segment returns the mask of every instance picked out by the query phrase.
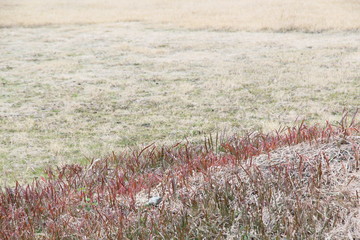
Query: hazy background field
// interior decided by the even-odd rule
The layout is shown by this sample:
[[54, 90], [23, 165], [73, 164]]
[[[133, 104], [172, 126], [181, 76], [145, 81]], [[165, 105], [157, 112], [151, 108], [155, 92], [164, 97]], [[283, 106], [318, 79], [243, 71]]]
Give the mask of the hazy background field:
[[269, 30], [280, 31], [293, 30], [312, 31], [335, 30], [358, 30], [360, 26], [360, 2], [356, 0], [228, 0], [140, 0], [136, 1], [120, 0], [75, 0], [2, 0], [0, 4], [1, 9], [0, 26], [34, 26], [50, 24], [74, 24], [103, 23], [129, 21], [137, 21], [152, 24], [168, 24], [172, 26], [190, 29], [250, 30]]
[[0, 26], [34, 26], [50, 24], [72, 24], [107, 23], [111, 22], [134, 21], [145, 22], [151, 24], [168, 24], [174, 27], [180, 27], [192, 29], [245, 30], [256, 31], [260, 30], [281, 31], [293, 30], [312, 31], [335, 30], [358, 30], [360, 26], [360, 2], [356, 0], [228, 0], [140, 0], [136, 1], [120, 0], [75, 0], [2, 0], [0, 4], [1, 9], [0, 16]]
[[104, 156], [112, 151], [120, 151], [127, 147], [151, 143], [168, 144], [187, 138], [197, 142], [206, 134], [225, 131], [229, 133], [257, 130], [269, 131], [285, 125], [291, 125], [298, 119], [306, 119], [310, 122], [338, 121], [344, 108], [354, 111], [359, 106], [360, 90], [360, 1], [296, 1], [292, 0], [226, 1], [215, 0], [193, 1], [187, 0], [171, 1], [159, 0], [119, 1], [1, 0], [0, 5], [0, 106], [0, 158], [1, 184], [12, 184], [15, 179], [26, 180], [41, 173], [43, 167], [73, 162], [84, 162], [86, 157], [95, 158]]

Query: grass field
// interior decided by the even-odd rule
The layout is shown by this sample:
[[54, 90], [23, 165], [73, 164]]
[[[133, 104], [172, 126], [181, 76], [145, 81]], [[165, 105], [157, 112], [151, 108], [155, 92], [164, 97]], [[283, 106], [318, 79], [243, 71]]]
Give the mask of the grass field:
[[229, 133], [258, 130], [267, 131], [286, 125], [292, 125], [298, 119], [306, 119], [310, 122], [338, 121], [345, 107], [351, 111], [359, 107], [360, 80], [359, 75], [360, 64], [359, 1], [241, 1], [135, 1], [59, 1], [4, 1], [0, 3], [0, 82], [0, 155], [1, 185], [13, 184], [15, 179], [22, 181], [41, 174], [43, 167], [75, 162], [82, 163], [88, 158], [97, 158], [105, 156], [113, 151], [118, 152], [128, 147], [151, 143], [168, 144], [187, 139], [198, 142], [206, 134], [225, 131]]
[[79, 0], [75, 1], [69, 0], [2, 0], [0, 4], [1, 8], [0, 17], [0, 26], [35, 26], [51, 24], [84, 24], [132, 21], [144, 22], [153, 25], [167, 25], [189, 29], [245, 30], [256, 31], [262, 30], [271, 31], [286, 31], [291, 30], [316, 32], [327, 30], [360, 30], [360, 2], [356, 0], [263, 0], [201, 0], [197, 1], [191, 0], [140, 0], [136, 1], [118, 0]]
[[360, 124], [356, 115], [360, 107], [360, 0], [307, 0], [303, 1], [289, 0], [133, 0], [1, 0], [0, 7], [0, 239], [273, 239], [360, 239]]

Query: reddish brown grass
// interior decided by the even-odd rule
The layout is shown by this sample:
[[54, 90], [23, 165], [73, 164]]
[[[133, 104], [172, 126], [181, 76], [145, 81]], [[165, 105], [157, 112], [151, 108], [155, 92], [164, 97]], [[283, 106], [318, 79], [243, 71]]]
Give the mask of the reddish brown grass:
[[[244, 137], [235, 136], [228, 138], [217, 136], [207, 138], [202, 146], [185, 143], [179, 143], [170, 147], [150, 145], [141, 150], [136, 150], [118, 155], [112, 154], [107, 158], [91, 162], [89, 166], [67, 165], [53, 169], [46, 169], [47, 177], [34, 180], [31, 184], [2, 189], [0, 193], [0, 239], [9, 239], [178, 239], [199, 238], [272, 239], [277, 238], [302, 239], [347, 236], [360, 237], [358, 229], [359, 189], [359, 151], [360, 140], [357, 135], [360, 129], [354, 118], [348, 122], [345, 116], [337, 127], [328, 123], [323, 127], [318, 125], [308, 126], [303, 123], [297, 127], [280, 129], [271, 134], [252, 133]], [[153, 195], [159, 195], [164, 199], [158, 207], [146, 206], [146, 200]]]

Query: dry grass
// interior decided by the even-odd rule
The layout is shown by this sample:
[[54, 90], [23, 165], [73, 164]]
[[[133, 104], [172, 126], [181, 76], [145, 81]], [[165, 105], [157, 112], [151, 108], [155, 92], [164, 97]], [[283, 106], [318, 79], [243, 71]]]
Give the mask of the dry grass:
[[120, 0], [79, 0], [75, 1], [69, 0], [33, 0], [29, 1], [13, 0], [3, 0], [0, 4], [0, 26], [35, 26], [51, 24], [70, 24], [105, 23], [121, 21], [139, 21], [154, 24], [166, 24], [173, 27], [182, 27], [192, 29], [248, 30], [253, 31], [265, 30], [278, 31], [286, 31], [290, 30], [305, 31], [344, 30], [360, 30], [360, 2], [355, 0], [305, 0], [301, 1], [295, 0], [248, 0], [244, 1], [232, 0], [203, 0], [199, 1], [189, 0], [178, 0], [174, 1], [164, 0], [140, 0], [136, 1]]
[[[308, 124], [327, 120], [331, 123], [341, 120], [344, 107], [353, 112], [359, 107], [360, 79], [360, 1], [328, 1], [262, 0], [252, 1], [178, 0], [106, 1], [64, 0], [2, 0], [0, 7], [0, 239], [81, 239], [87, 237], [99, 239], [123, 238], [134, 239], [198, 237], [224, 239], [287, 239], [360, 238], [359, 207], [359, 126], [342, 122], [339, 128], [327, 123], [325, 127], [303, 125], [266, 135], [260, 133], [306, 119]], [[244, 133], [254, 132], [244, 137], [206, 139], [204, 145], [200, 144], [206, 134], [219, 132]], [[164, 199], [158, 208], [143, 206], [151, 195], [160, 195]], [[152, 142], [169, 147], [150, 146], [143, 150], [127, 151], [117, 154], [127, 148]], [[64, 166], [47, 172], [47, 178], [42, 178], [44, 166]], [[190, 141], [170, 147], [169, 144], [185, 139]], [[22, 185], [14, 181], [29, 182], [32, 177], [36, 177], [31, 184]], [[90, 167], [88, 160], [100, 157]]]
[[[360, 129], [356, 121], [342, 121], [340, 127], [327, 124], [323, 127], [318, 125], [308, 126], [303, 123], [299, 126], [267, 134], [255, 133], [242, 137], [236, 135], [230, 138], [210, 137], [201, 145], [188, 143], [167, 147], [148, 146], [143, 149], [112, 156], [94, 162], [90, 165], [84, 167], [74, 164], [47, 171], [48, 175], [23, 186], [16, 183], [16, 187], [0, 189], [0, 237], [5, 240], [18, 239], [201, 239], [360, 239], [359, 203]], [[146, 205], [147, 200], [153, 195], [163, 197], [158, 207]]]
[[360, 82], [358, 72], [360, 68], [360, 43], [358, 33], [326, 33], [322, 34], [286, 33], [258, 33], [169, 30], [154, 28], [138, 23], [121, 23], [80, 26], [67, 26], [28, 28], [0, 28], [0, 88], [0, 114], [1, 128], [0, 155], [1, 183], [13, 183], [15, 177], [21, 180], [40, 175], [43, 166], [79, 162], [84, 162], [85, 157], [98, 158], [125, 147], [154, 142], [160, 143], [171, 143], [187, 138], [200, 140], [205, 135], [219, 131], [240, 132], [251, 130], [270, 130], [286, 125], [291, 125], [298, 118], [312, 122], [328, 120], [334, 122], [340, 119], [344, 107], [353, 110], [359, 107]]
[[[293, 124], [298, 118], [304, 118], [311, 122], [328, 120], [334, 122], [340, 119], [343, 108], [353, 110], [359, 107], [359, 34], [348, 30], [359, 30], [359, 1], [263, 1], [209, 1], [164, 1], [115, 1], [3, 0], [0, 4], [0, 55], [0, 160], [1, 184], [13, 184], [15, 179], [24, 180], [41, 174], [43, 166], [79, 162], [84, 162], [86, 157], [95, 158], [103, 156], [114, 150], [118, 152], [126, 147], [153, 142], [167, 143], [181, 140], [186, 137], [197, 141], [208, 133], [217, 131], [240, 132], [251, 130], [271, 130], [281, 126]], [[228, 32], [228, 30], [270, 31], [265, 33]], [[333, 33], [305, 34], [300, 31], [317, 32], [330, 29]], [[123, 23], [134, 20], [141, 23]], [[300, 32], [279, 33], [292, 30]]]

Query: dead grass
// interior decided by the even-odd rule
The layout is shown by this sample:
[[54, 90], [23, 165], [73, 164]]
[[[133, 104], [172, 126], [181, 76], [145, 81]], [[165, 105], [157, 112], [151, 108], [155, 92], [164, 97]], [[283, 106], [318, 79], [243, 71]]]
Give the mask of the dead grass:
[[79, 0], [75, 1], [69, 0], [33, 0], [29, 1], [13, 0], [3, 0], [0, 4], [0, 26], [35, 26], [53, 24], [84, 24], [135, 21], [145, 22], [153, 25], [157, 24], [190, 29], [244, 30], [249, 31], [299, 31], [316, 32], [330, 30], [360, 30], [360, 5], [359, 1], [335, 0], [328, 1], [324, 0], [249, 0], [245, 1], [229, 0], [203, 0], [199, 1], [189, 0], [178, 0], [174, 1], [164, 0], [143, 0], [133, 1], [121, 0], [117, 1], [111, 0], [100, 1], [96, 0]]
[[[359, 76], [360, 62], [360, 1], [297, 1], [293, 0], [221, 1], [165, 1], [115, 1], [3, 0], [0, 4], [0, 219], [0, 239], [48, 239], [93, 237], [134, 239], [160, 237], [181, 239], [187, 236], [210, 238], [279, 238], [284, 239], [359, 238], [359, 136], [348, 136], [344, 128], [334, 128], [328, 123], [325, 128], [302, 126], [271, 135], [257, 133], [241, 138], [237, 136], [219, 144], [207, 139], [204, 146], [199, 144], [210, 133], [267, 131], [305, 119], [310, 123], [328, 120], [331, 124], [340, 121], [344, 107], [354, 112], [359, 106], [360, 80]], [[185, 143], [171, 147], [149, 147], [142, 151], [122, 151], [126, 148], [151, 143], [168, 144], [181, 140]], [[164, 199], [159, 208], [143, 206], [151, 195], [161, 195]], [[57, 170], [48, 170], [48, 178], [42, 178], [44, 166], [60, 166]], [[23, 185], [14, 182], [28, 182], [34, 177], [33, 184]], [[87, 166], [91, 160], [98, 157], [102, 159]]]
[[75, 162], [84, 163], [86, 158], [100, 158], [114, 151], [118, 152], [126, 147], [155, 142], [160, 143], [170, 143], [184, 139], [201, 140], [205, 135], [219, 131], [240, 132], [255, 130], [269, 130], [292, 124], [298, 119], [306, 119], [310, 122], [328, 121], [333, 122], [340, 120], [344, 107], [352, 111], [359, 107], [360, 80], [358, 75], [360, 42], [358, 33], [333, 33], [315, 34], [293, 33], [257, 33], [168, 30], [154, 28], [138, 23], [121, 23], [80, 26], [60, 26], [29, 28], [0, 28], [0, 88], [0, 117], [1, 125], [0, 158], [1, 184], [12, 184], [15, 178], [22, 180], [40, 175], [43, 167]]
[[[106, 239], [178, 239], [200, 238], [205, 239], [343, 239], [347, 238], [356, 239], [360, 238], [359, 226], [359, 182], [360, 150], [359, 125], [354, 121], [343, 121], [337, 127], [330, 124], [308, 126], [303, 123], [296, 127], [289, 128], [267, 134], [255, 133], [242, 137], [237, 135], [227, 138], [217, 136], [210, 137], [201, 144], [186, 143], [163, 147], [150, 145], [145, 148], [97, 160], [84, 167], [74, 164], [66, 165], [61, 168], [47, 170], [47, 178], [41, 178], [23, 186], [18, 184], [13, 188], [0, 188], [0, 235], [2, 239], [83, 239], [87, 238]], [[153, 195], [163, 197], [158, 207], [145, 205], [147, 200]]]
[[[140, 1], [54, 0], [5, 0], [0, 2], [0, 88], [0, 160], [1, 184], [13, 184], [15, 179], [24, 180], [41, 174], [43, 166], [77, 162], [84, 163], [86, 158], [101, 157], [112, 151], [120, 151], [126, 147], [153, 142], [166, 143], [177, 141], [185, 137], [197, 141], [210, 132], [224, 131], [233, 132], [244, 132], [250, 130], [268, 130], [293, 123], [298, 119], [306, 119], [310, 122], [328, 120], [332, 122], [339, 120], [343, 109], [353, 110], [359, 107], [359, 34], [355, 31], [360, 28], [359, 1], [282, 1], [278, 0], [236, 1], [217, 1], [213, 0], [191, 1], [144, 0]], [[239, 30], [254, 31], [269, 31], [265, 33], [230, 32]], [[328, 30], [333, 33], [305, 34], [299, 32], [319, 32]]]

